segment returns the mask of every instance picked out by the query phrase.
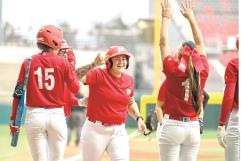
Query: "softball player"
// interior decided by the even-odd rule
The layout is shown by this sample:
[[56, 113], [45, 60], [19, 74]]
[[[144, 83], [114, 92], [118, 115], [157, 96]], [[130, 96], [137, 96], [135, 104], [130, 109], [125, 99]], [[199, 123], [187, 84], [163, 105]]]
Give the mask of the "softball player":
[[[37, 45], [41, 52], [32, 56], [32, 62], [30, 68], [28, 82], [26, 88], [26, 101], [27, 111], [25, 123], [27, 137], [31, 152], [34, 161], [62, 161], [63, 159], [67, 136], [67, 127], [63, 108], [64, 104], [64, 83], [66, 82], [71, 92], [76, 93], [80, 91], [80, 85], [78, 80], [69, 63], [65, 60], [57, 56], [59, 50], [63, 41], [63, 33], [61, 29], [51, 25], [43, 26], [39, 31], [37, 35]], [[14, 92], [14, 97], [13, 101], [11, 119], [15, 120], [17, 107], [21, 96], [22, 86], [27, 64], [27, 60], [25, 60], [22, 65]], [[13, 126], [12, 121], [10, 124], [10, 128], [13, 133], [18, 128]]]
[[143, 121], [134, 98], [134, 91], [133, 78], [123, 72], [129, 67], [129, 59], [131, 55], [123, 46], [112, 46], [107, 50], [105, 62], [106, 62], [106, 69], [96, 68], [89, 71], [85, 70], [85, 73], [79, 73], [80, 79], [83, 83], [89, 85], [89, 95], [87, 109], [87, 117], [82, 130], [81, 141], [82, 145], [83, 161], [100, 161], [105, 151], [108, 153], [112, 161], [129, 161], [129, 146], [127, 133], [125, 127], [125, 122], [127, 119], [127, 112], [137, 121], [138, 131], [142, 133], [147, 129]]
[[169, 0], [162, 0], [162, 25], [160, 39], [160, 43], [161, 55], [163, 63], [163, 71], [166, 76], [165, 87], [166, 91], [164, 101], [164, 107], [163, 111], [164, 115], [162, 123], [157, 133], [160, 150], [161, 161], [196, 161], [200, 145], [200, 129], [198, 119], [199, 117], [203, 118], [202, 113], [203, 109], [202, 104], [202, 93], [208, 74], [208, 64], [205, 52], [203, 39], [200, 30], [194, 17], [190, 1], [186, 1], [182, 6], [181, 12], [185, 18], [189, 21], [192, 31], [195, 43], [195, 44], [191, 41], [184, 42], [178, 51], [178, 53], [173, 57], [169, 55], [170, 52], [168, 44], [168, 27], [169, 19], [171, 16], [171, 10]]
[[[239, 161], [240, 159], [240, 136], [239, 123], [239, 115], [238, 94], [238, 88], [239, 84], [238, 81], [239, 73], [238, 62], [238, 58], [236, 58], [231, 60], [228, 64], [226, 68], [225, 75], [224, 77], [226, 86], [225, 87], [224, 94], [220, 116], [218, 130], [217, 135], [219, 143], [224, 149], [225, 147], [225, 161]], [[225, 126], [229, 115], [230, 115], [227, 127], [227, 131], [225, 133]], [[237, 49], [238, 47], [238, 39], [237, 41]]]
[[[155, 107], [157, 118], [159, 122], [157, 128], [157, 139], [158, 139], [160, 128], [162, 124], [163, 120], [164, 112], [163, 114], [164, 106], [166, 97], [165, 93], [166, 95], [166, 80], [164, 80], [164, 81], [161, 85], [159, 89], [157, 101], [156, 107]], [[206, 106], [210, 97], [209, 96], [207, 92], [205, 90], [203, 94], [204, 95], [203, 100], [203, 108], [205, 109]], [[203, 120], [199, 118], [200, 134], [204, 133], [203, 132]]]
[[[69, 144], [71, 140], [71, 135], [74, 128], [75, 126], [76, 128], [76, 138], [75, 145], [78, 146], [79, 146], [80, 140], [80, 136], [81, 132], [85, 119], [85, 106], [81, 105], [83, 104], [82, 101], [83, 96], [80, 93], [76, 94], [72, 93], [68, 88], [66, 82], [65, 85], [66, 87], [64, 91], [65, 99], [65, 104], [64, 108], [65, 116], [67, 116], [66, 121], [67, 121], [68, 133], [67, 145], [69, 145]], [[58, 57], [59, 56], [60, 56], [68, 60], [68, 61], [71, 65], [73, 70], [75, 71], [76, 60], [75, 55], [73, 51], [68, 45], [66, 41], [62, 44], [60, 51], [59, 49]]]
[[[71, 106], [77, 106], [79, 103], [79, 101], [77, 97], [75, 97], [74, 93], [71, 92], [68, 87], [66, 83], [65, 82], [64, 95], [65, 103], [64, 108], [65, 116], [69, 117], [71, 114]], [[58, 53], [58, 56], [62, 57], [67, 60], [70, 64], [72, 68], [73, 71], [75, 71], [76, 60], [75, 55], [73, 51], [68, 45], [66, 42], [67, 41], [64, 41], [61, 46], [61, 48]], [[79, 95], [79, 93], [76, 94]]]

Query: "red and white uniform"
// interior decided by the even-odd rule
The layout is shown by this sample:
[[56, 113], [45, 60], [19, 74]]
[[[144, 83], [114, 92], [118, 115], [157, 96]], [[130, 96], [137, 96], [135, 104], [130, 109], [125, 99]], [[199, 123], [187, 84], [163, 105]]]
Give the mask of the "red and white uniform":
[[[80, 88], [79, 82], [73, 71], [71, 67], [67, 61], [57, 56], [50, 52], [42, 52], [38, 54], [33, 56], [29, 72], [28, 80], [26, 88], [26, 99], [27, 111], [25, 123], [27, 137], [31, 151], [32, 156], [34, 161], [50, 160], [54, 161], [58, 161], [62, 160], [66, 143], [67, 135], [67, 128], [64, 113], [63, 107], [65, 103], [64, 94], [63, 96], [65, 83], [67, 83], [69, 88], [73, 93], [77, 93]], [[27, 59], [22, 64], [18, 79], [18, 83], [22, 84], [23, 83], [27, 65]], [[13, 103], [13, 107], [12, 118], [16, 117], [16, 114], [17, 104]], [[14, 100], [18, 100], [18, 98], [14, 98]]]
[[235, 58], [230, 61], [226, 67], [225, 76], [224, 75], [225, 83], [225, 89], [222, 103], [220, 119], [219, 120], [219, 125], [226, 125], [228, 117], [229, 117], [227, 128], [225, 136], [226, 145], [225, 152], [225, 160], [228, 161], [239, 161], [240, 159], [240, 129], [239, 120], [239, 104], [238, 97], [239, 83], [238, 79], [239, 75], [238, 58]]
[[65, 116], [69, 117], [71, 114], [71, 107], [74, 106], [78, 106], [78, 98], [76, 98], [74, 93], [72, 93], [68, 87], [67, 83], [65, 83], [64, 93], [64, 97], [65, 101], [64, 110]]
[[166, 78], [163, 83], [161, 85], [159, 89], [158, 96], [158, 101], [165, 102], [165, 100], [166, 94], [165, 96], [166, 92]]
[[[120, 78], [115, 77], [111, 75], [109, 69], [103, 69], [97, 68], [88, 72], [86, 79], [86, 84], [89, 85], [89, 96], [87, 108], [87, 118], [84, 124], [82, 131], [81, 138], [83, 157], [83, 161], [100, 161], [105, 151], [107, 152], [111, 160], [116, 161], [118, 160], [129, 161], [129, 145], [128, 138], [124, 123], [127, 119], [128, 107], [131, 97], [133, 97], [134, 93], [133, 89], [134, 89], [133, 81], [132, 77], [126, 74], [122, 73]], [[96, 144], [98, 141], [98, 145]]]
[[[185, 86], [189, 80], [188, 79], [188, 74], [187, 69], [185, 73], [179, 70], [178, 67], [178, 63], [175, 59], [174, 57], [169, 56], [165, 58], [163, 65], [163, 72], [165, 73], [166, 77], [166, 98], [167, 96], [165, 103], [164, 113], [169, 114], [169, 115], [174, 118], [187, 117], [193, 118], [191, 117], [197, 117], [197, 115], [194, 109], [192, 101], [192, 97], [189, 93], [185, 92]], [[208, 65], [207, 58], [206, 56], [199, 56], [202, 61], [204, 68], [205, 69], [201, 71], [200, 76], [201, 84], [200, 82], [202, 93], [204, 88], [206, 80], [207, 80], [209, 69]]]
[[225, 75], [224, 77], [226, 86], [225, 88], [224, 95], [222, 103], [221, 114], [219, 122], [220, 125], [225, 125], [227, 121], [229, 115], [233, 109], [234, 108], [238, 109], [239, 108], [238, 103], [238, 64], [238, 58], [234, 58], [236, 59], [232, 59], [228, 64], [226, 68]]
[[[164, 59], [163, 66], [163, 71], [166, 75], [166, 79], [160, 88], [158, 98], [159, 101], [164, 101], [164, 106], [163, 110], [164, 116], [163, 121], [161, 126], [158, 126], [156, 133], [160, 151], [161, 160], [166, 161], [174, 160], [178, 160], [193, 161], [197, 159], [200, 143], [200, 129], [198, 119], [198, 114], [195, 110], [193, 105], [192, 98], [190, 91], [189, 82], [189, 77], [187, 69], [184, 72], [179, 69], [179, 64], [173, 56], [168, 56]], [[209, 69], [206, 55], [198, 57], [201, 61], [203, 68], [200, 73], [201, 80], [200, 84], [201, 86], [201, 90], [203, 91], [208, 75]]]
[[[79, 82], [76, 76], [69, 63], [65, 60], [52, 54], [53, 53], [43, 52], [45, 53], [40, 53], [32, 57], [32, 62], [30, 68], [28, 81], [26, 89], [27, 89], [26, 100], [26, 105], [30, 107], [40, 106], [49, 108], [62, 107], [64, 104], [64, 81], [68, 84], [69, 89], [74, 93], [78, 92], [80, 88]], [[24, 79], [25, 71], [26, 73], [27, 60], [25, 60], [22, 65], [18, 79], [18, 83], [23, 83]]]
[[117, 78], [109, 74], [109, 71], [106, 69], [102, 69], [98, 68], [90, 71], [87, 75], [86, 84], [89, 85], [89, 96], [87, 112], [87, 117], [91, 120], [96, 120], [100, 121], [104, 123], [115, 124], [120, 124], [124, 123], [127, 119], [127, 115], [128, 107], [130, 99], [134, 94], [133, 90], [134, 88], [133, 80], [130, 76], [126, 74], [122, 74], [121, 78]]

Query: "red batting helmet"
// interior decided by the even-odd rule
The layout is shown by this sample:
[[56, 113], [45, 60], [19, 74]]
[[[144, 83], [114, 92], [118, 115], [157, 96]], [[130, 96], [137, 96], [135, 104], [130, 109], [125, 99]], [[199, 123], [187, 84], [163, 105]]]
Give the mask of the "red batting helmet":
[[127, 59], [127, 63], [126, 68], [127, 69], [129, 65], [129, 58], [131, 57], [131, 53], [128, 52], [125, 47], [121, 46], [112, 46], [107, 50], [106, 55], [105, 61], [106, 63], [106, 68], [109, 69], [112, 67], [112, 61], [111, 63], [110, 58], [114, 57], [115, 56], [122, 55], [126, 55]]
[[63, 41], [63, 31], [59, 28], [55, 26], [51, 25], [46, 25], [48, 26], [42, 26], [37, 35], [37, 42], [40, 43], [44, 44], [54, 49], [55, 50], [60, 49], [61, 47], [61, 45]]

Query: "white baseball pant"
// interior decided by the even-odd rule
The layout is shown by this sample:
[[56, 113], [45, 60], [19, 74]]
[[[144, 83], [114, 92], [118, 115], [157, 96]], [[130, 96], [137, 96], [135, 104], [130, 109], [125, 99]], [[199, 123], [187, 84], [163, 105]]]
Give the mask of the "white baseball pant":
[[97, 121], [94, 123], [86, 119], [82, 131], [81, 138], [83, 161], [100, 161], [105, 151], [107, 151], [107, 152], [110, 157], [111, 161], [129, 161], [129, 147], [128, 136], [125, 128], [125, 124], [118, 125], [112, 126], [104, 126], [99, 122]]
[[66, 146], [67, 134], [67, 128], [66, 121], [64, 113], [63, 108], [57, 108], [49, 109], [34, 107], [28, 107], [27, 110], [26, 119], [25, 124], [27, 137], [31, 152], [34, 161], [63, 161], [65, 146]]
[[228, 124], [225, 139], [226, 137], [225, 159], [225, 161], [240, 161], [240, 141], [239, 122], [239, 110], [235, 108], [231, 112]]
[[166, 118], [164, 117], [163, 121], [161, 126], [158, 126], [157, 132], [156, 132], [158, 144], [159, 144], [160, 152], [160, 160], [163, 161], [196, 161], [200, 146], [200, 132], [199, 125], [198, 121], [196, 121], [184, 122]]

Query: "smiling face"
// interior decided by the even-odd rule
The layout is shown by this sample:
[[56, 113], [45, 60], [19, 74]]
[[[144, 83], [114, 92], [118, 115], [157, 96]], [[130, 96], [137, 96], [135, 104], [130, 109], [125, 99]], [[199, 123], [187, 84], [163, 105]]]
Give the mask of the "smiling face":
[[120, 74], [123, 73], [126, 69], [127, 63], [127, 59], [126, 55], [117, 55], [119, 56], [115, 56], [111, 58], [111, 60], [113, 64], [111, 70], [111, 72], [113, 75], [118, 77], [122, 75]]

